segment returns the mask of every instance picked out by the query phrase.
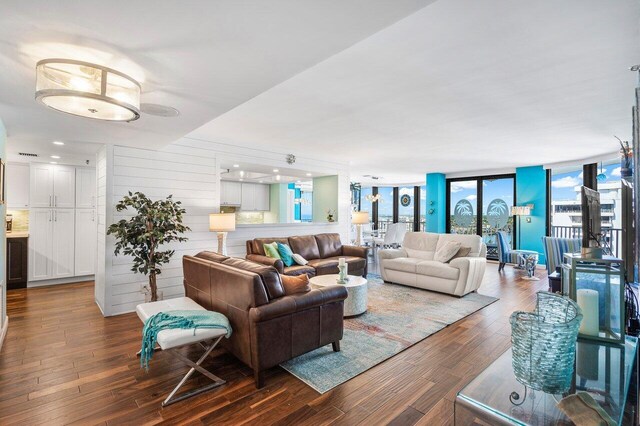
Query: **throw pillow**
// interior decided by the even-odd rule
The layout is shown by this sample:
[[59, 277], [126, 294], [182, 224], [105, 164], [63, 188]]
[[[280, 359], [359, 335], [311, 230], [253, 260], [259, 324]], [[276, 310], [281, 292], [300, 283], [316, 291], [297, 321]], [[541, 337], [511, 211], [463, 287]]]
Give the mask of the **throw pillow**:
[[278, 259], [282, 259], [278, 251], [277, 242], [272, 242], [274, 243], [267, 244], [263, 244], [263, 248], [267, 257]]
[[309, 262], [299, 254], [293, 254], [293, 260], [299, 265], [303, 266], [307, 264]]
[[468, 247], [461, 246], [458, 251], [448, 262], [456, 258], [467, 257], [469, 254], [471, 249], [472, 248]]
[[293, 276], [281, 275], [281, 278], [285, 293], [285, 295], [290, 295], [298, 293], [303, 293], [311, 291], [311, 288], [309, 278], [306, 274], [303, 274], [298, 276]]
[[293, 253], [289, 246], [285, 244], [281, 243], [277, 243], [278, 251], [279, 254], [284, 264], [284, 265], [288, 267], [293, 265], [294, 263], [293, 257]]
[[448, 241], [434, 253], [434, 260], [440, 262], [445, 263], [454, 257], [461, 247], [461, 243], [458, 242]]

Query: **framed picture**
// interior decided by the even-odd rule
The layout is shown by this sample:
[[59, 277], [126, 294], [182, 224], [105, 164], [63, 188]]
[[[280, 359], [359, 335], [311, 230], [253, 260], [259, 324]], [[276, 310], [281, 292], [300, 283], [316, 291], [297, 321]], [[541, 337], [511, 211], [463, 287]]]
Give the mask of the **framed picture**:
[[5, 163], [1, 158], [0, 160], [0, 205], [5, 204], [5, 173]]

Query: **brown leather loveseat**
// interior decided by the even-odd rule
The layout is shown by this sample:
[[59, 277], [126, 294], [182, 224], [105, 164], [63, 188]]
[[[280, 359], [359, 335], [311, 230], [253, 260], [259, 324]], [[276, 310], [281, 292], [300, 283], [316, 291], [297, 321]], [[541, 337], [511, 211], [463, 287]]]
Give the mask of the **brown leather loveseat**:
[[[275, 267], [281, 274], [290, 275], [297, 275], [306, 274], [310, 276], [333, 274], [337, 274], [339, 258], [344, 257], [348, 265], [348, 275], [362, 276], [366, 278], [367, 272], [367, 247], [342, 245], [339, 234], [335, 233], [326, 233], [316, 235], [294, 236], [282, 238], [257, 238], [246, 242], [247, 254], [246, 259]], [[289, 245], [293, 252], [300, 255], [309, 262], [306, 266], [294, 264], [287, 268], [281, 260], [267, 257], [262, 246], [273, 242], [278, 242]]]
[[202, 252], [194, 256], [183, 256], [185, 294], [206, 309], [223, 313], [229, 320], [233, 331], [230, 339], [224, 339], [220, 342], [234, 355], [254, 370], [256, 385], [259, 389], [264, 383], [263, 372], [283, 362], [331, 343], [335, 352], [340, 350], [339, 342], [343, 336], [343, 303], [347, 296], [346, 288], [337, 285], [286, 296], [278, 271], [274, 268], [242, 259], [224, 256], [211, 252]]

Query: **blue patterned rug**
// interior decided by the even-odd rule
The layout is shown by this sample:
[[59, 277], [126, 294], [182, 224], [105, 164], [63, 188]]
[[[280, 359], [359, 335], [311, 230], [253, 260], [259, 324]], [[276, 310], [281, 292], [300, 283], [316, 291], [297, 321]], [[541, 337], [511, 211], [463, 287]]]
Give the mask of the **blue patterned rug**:
[[379, 276], [369, 274], [368, 279], [368, 310], [365, 314], [344, 321], [344, 336], [341, 342], [341, 352], [333, 352], [330, 344], [281, 364], [283, 368], [319, 392], [324, 393], [360, 374], [453, 323], [495, 302], [497, 298], [472, 293], [460, 298], [400, 285], [384, 284]]

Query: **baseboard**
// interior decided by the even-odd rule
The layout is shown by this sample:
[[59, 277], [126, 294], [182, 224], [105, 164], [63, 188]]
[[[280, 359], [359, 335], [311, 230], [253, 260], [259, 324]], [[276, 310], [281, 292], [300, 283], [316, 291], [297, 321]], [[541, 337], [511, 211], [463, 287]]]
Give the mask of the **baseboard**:
[[3, 325], [2, 330], [0, 330], [0, 352], [2, 349], [3, 343], [7, 333], [9, 320], [8, 316], [6, 316]]
[[38, 287], [55, 285], [75, 283], [89, 281], [95, 281], [95, 275], [88, 275], [86, 276], [80, 276], [64, 278], [48, 280], [36, 281], [31, 281], [27, 283], [27, 288], [31, 288]]

